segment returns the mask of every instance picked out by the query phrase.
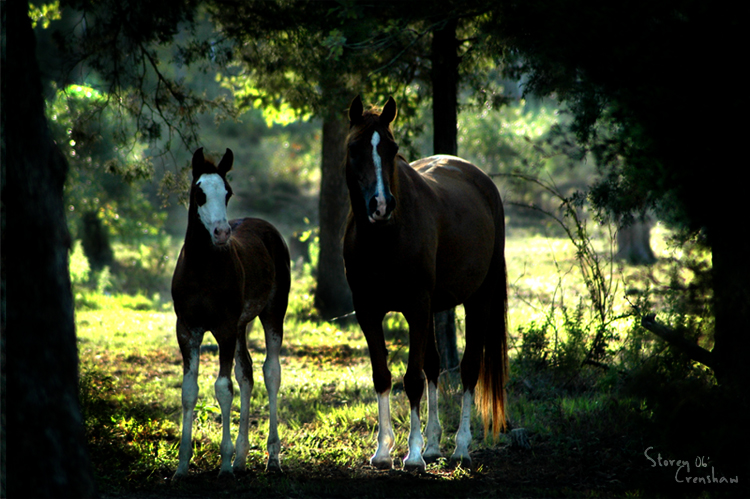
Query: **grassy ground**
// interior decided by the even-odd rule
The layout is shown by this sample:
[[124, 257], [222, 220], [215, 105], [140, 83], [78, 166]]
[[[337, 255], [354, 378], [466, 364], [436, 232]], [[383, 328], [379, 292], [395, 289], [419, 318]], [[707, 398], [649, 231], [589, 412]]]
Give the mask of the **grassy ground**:
[[[218, 483], [220, 412], [212, 391], [219, 360], [207, 333], [201, 358], [200, 391], [193, 434], [194, 450], [189, 479], [174, 485], [169, 480], [176, 467], [180, 427], [181, 358], [174, 335], [174, 315], [169, 302], [100, 295], [78, 298], [77, 322], [81, 363], [82, 399], [92, 458], [104, 497], [495, 497], [609, 496], [698, 495], [705, 489], [675, 484], [674, 468], [654, 467], [644, 454], [657, 438], [641, 400], [621, 395], [621, 376], [615, 371], [590, 366], [565, 369], [559, 360], [573, 354], [562, 347], [572, 345], [570, 321], [554, 310], [574, 309], [587, 292], [576, 268], [573, 247], [562, 239], [511, 236], [506, 251], [511, 297], [510, 305], [512, 377], [508, 384], [510, 400], [509, 421], [512, 428], [527, 428], [533, 449], [526, 451], [511, 450], [504, 435], [498, 443], [483, 439], [481, 420], [473, 416], [475, 470], [452, 467], [444, 460], [429, 466], [426, 475], [418, 476], [401, 471], [400, 458], [406, 454], [408, 402], [399, 382], [406, 368], [407, 341], [406, 324], [398, 314], [387, 317], [387, 339], [395, 384], [392, 399], [392, 413], [396, 434], [395, 471], [375, 471], [367, 462], [375, 447], [377, 411], [366, 344], [357, 325], [321, 323], [311, 318], [312, 304], [310, 270], [297, 268], [285, 328], [279, 413], [283, 474], [264, 473], [268, 399], [262, 380], [263, 342], [259, 322], [249, 334], [256, 379], [252, 397], [251, 444], [247, 473]], [[441, 377], [440, 400], [444, 454], [452, 453], [460, 403], [460, 388], [447, 376]], [[547, 323], [546, 348], [535, 348], [529, 332]], [[625, 318], [611, 326], [624, 339], [633, 321]], [[618, 287], [617, 307], [624, 308], [624, 283]], [[239, 417], [236, 397], [232, 425], [235, 437]], [[461, 314], [459, 310], [459, 350], [463, 347]], [[657, 252], [666, 252], [661, 239], [655, 240]], [[558, 363], [544, 356], [556, 349]], [[617, 283], [624, 273], [615, 271]]]

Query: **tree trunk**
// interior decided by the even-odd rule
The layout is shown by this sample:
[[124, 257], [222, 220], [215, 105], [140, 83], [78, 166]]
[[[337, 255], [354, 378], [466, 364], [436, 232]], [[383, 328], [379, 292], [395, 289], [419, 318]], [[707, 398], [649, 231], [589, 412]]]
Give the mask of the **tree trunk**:
[[334, 91], [341, 86], [324, 85], [330, 95], [323, 100], [329, 103], [329, 111], [325, 114], [323, 124], [321, 178], [319, 206], [319, 240], [320, 246], [315, 297], [315, 305], [323, 319], [330, 319], [344, 315], [353, 310], [351, 291], [346, 280], [344, 269], [342, 241], [344, 225], [349, 209], [349, 203], [343, 165], [345, 157], [345, 142], [348, 131], [348, 123], [346, 118], [347, 100], [341, 92]]
[[713, 354], [716, 366], [716, 374], [719, 381], [746, 403], [750, 402], [750, 363], [747, 358], [750, 351], [750, 285], [750, 239], [736, 232], [736, 227], [720, 219], [716, 224], [724, 226], [709, 228], [709, 238], [712, 246], [715, 329]]
[[615, 257], [619, 259], [635, 265], [648, 265], [656, 262], [656, 258], [650, 244], [650, 231], [652, 224], [647, 216], [636, 218], [631, 225], [624, 226], [619, 228], [617, 234], [618, 251]]
[[[67, 232], [62, 195], [67, 166], [65, 159], [52, 140], [45, 118], [41, 84], [35, 54], [35, 44], [26, 2], [8, 2], [2, 6], [2, 65], [5, 75], [13, 74], [13, 78], [2, 78], [2, 228], [3, 240], [2, 263], [2, 407], [3, 411], [2, 442], [3, 489], [0, 493], [2, 497], [91, 497], [96, 495], [95, 484], [87, 453], [78, 396], [78, 360], [68, 262], [70, 238]], [[6, 56], [6, 26], [12, 26], [15, 34], [13, 53]]]
[[114, 253], [111, 246], [107, 229], [102, 222], [95, 211], [88, 211], [83, 214], [81, 221], [81, 233], [82, 249], [89, 263], [91, 270], [95, 272], [101, 271], [104, 267], [108, 267], [112, 268], [114, 263]]
[[[457, 20], [451, 20], [441, 29], [433, 32], [431, 51], [432, 70], [431, 75], [433, 94], [433, 153], [457, 155], [457, 113], [458, 71], [459, 58], [457, 53], [458, 45], [456, 38]], [[435, 314], [435, 330], [442, 369], [453, 369], [459, 364], [456, 338], [455, 309], [452, 309]]]

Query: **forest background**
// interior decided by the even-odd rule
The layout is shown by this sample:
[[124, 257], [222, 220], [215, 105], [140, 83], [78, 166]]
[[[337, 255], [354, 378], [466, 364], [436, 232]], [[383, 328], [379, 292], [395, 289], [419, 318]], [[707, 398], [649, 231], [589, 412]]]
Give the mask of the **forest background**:
[[[158, 310], [169, 306], [169, 277], [184, 228], [187, 159], [200, 144], [218, 157], [227, 146], [235, 152], [233, 213], [265, 217], [279, 226], [290, 244], [307, 299], [296, 313], [320, 324], [349, 312], [341, 276], [319, 268], [337, 269], [337, 230], [346, 211], [346, 196], [334, 173], [340, 165], [347, 103], [357, 92], [375, 104], [394, 94], [400, 104], [396, 132], [406, 156], [413, 159], [436, 152], [457, 152], [496, 177], [507, 206], [508, 238], [539, 235], [569, 239], [582, 283], [567, 306], [556, 292], [533, 321], [516, 320], [518, 391], [529, 398], [564, 401], [572, 392], [607, 393], [607, 414], [639, 414], [673, 454], [711, 454], [722, 470], [749, 470], [738, 450], [748, 434], [737, 418], [747, 409], [747, 368], [742, 356], [748, 343], [747, 244], [728, 220], [741, 212], [741, 183], [730, 180], [738, 160], [744, 95], [737, 87], [738, 20], [717, 7], [694, 3], [616, 7], [476, 2], [386, 5], [379, 9], [361, 2], [175, 2], [118, 4], [109, 2], [30, 5], [49, 130], [69, 166], [62, 203], [71, 243], [70, 274], [76, 312], [111, 307]], [[673, 255], [654, 264], [645, 244], [638, 253], [652, 266], [613, 270], [613, 233], [657, 220], [669, 238]], [[702, 91], [704, 75], [722, 71], [722, 91], [734, 104], [720, 104]], [[3, 160], [3, 224], [14, 178]], [[12, 339], [15, 307], [3, 308], [4, 331]], [[620, 297], [612, 284], [629, 272], [633, 277]], [[456, 102], [440, 109], [445, 80]], [[9, 95], [3, 82], [3, 146], [6, 151], [6, 102]], [[438, 138], [449, 110], [453, 138]], [[9, 261], [3, 252], [4, 285]]]

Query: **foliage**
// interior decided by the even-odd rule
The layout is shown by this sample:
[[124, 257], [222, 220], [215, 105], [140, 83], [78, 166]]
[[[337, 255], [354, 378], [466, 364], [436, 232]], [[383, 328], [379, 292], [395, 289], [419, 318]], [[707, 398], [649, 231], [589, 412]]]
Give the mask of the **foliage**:
[[52, 21], [61, 19], [60, 4], [59, 0], [54, 1], [54, 2], [37, 5], [33, 3], [29, 3], [29, 16], [32, 21], [32, 29], [34, 29], [40, 24], [43, 29], [47, 29]]
[[71, 166], [66, 183], [65, 200], [68, 211], [68, 220], [72, 234], [78, 234], [82, 216], [86, 213], [95, 213], [113, 235], [126, 241], [143, 240], [145, 236], [153, 236], [159, 233], [164, 217], [154, 209], [142, 191], [146, 181], [152, 177], [152, 167], [144, 157], [145, 146], [135, 141], [130, 148], [123, 148], [117, 134], [136, 133], [125, 117], [119, 116], [114, 108], [108, 106], [109, 97], [90, 87], [79, 85], [71, 85], [57, 91], [56, 98], [47, 104], [47, 114], [53, 136]]

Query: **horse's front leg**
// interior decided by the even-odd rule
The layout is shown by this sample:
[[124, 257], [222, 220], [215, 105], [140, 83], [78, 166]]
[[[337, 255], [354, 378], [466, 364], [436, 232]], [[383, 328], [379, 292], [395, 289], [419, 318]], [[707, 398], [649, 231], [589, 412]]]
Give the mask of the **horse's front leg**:
[[188, 475], [189, 464], [192, 454], [192, 431], [194, 412], [199, 392], [198, 379], [200, 347], [203, 337], [203, 332], [191, 331], [178, 319], [176, 327], [178, 341], [183, 359], [183, 379], [181, 392], [182, 402], [182, 433], [179, 450], [179, 460], [177, 469], [172, 480], [178, 480]]
[[373, 380], [378, 402], [378, 421], [377, 448], [375, 453], [370, 459], [371, 465], [378, 469], [391, 469], [393, 465], [391, 453], [395, 443], [395, 436], [393, 430], [390, 409], [391, 375], [387, 365], [387, 352], [382, 325], [384, 314], [369, 314], [355, 306], [358, 321], [366, 338], [370, 355], [373, 373]]

